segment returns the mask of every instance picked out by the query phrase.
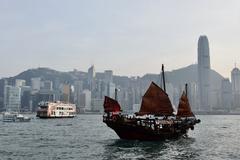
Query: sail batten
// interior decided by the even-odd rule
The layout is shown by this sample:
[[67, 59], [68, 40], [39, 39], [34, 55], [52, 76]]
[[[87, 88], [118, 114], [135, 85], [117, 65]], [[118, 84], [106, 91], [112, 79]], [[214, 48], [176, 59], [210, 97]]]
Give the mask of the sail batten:
[[195, 116], [191, 110], [189, 102], [187, 96], [185, 92], [184, 91], [180, 99], [178, 108], [177, 117], [195, 117]]
[[150, 86], [144, 95], [142, 99], [142, 102], [140, 110], [137, 114], [139, 115], [143, 115], [150, 114], [157, 115], [168, 116], [173, 114], [173, 108], [167, 93], [163, 91], [160, 87], [153, 82], [152, 82]]

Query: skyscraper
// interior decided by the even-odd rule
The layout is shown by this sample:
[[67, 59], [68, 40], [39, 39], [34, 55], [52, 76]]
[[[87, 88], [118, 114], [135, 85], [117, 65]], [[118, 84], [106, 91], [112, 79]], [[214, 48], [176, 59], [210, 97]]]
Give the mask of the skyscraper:
[[80, 96], [83, 90], [83, 81], [75, 81], [74, 84], [74, 102], [77, 106], [78, 110], [80, 107]]
[[113, 71], [111, 70], [105, 70], [104, 73], [104, 82], [108, 84], [109, 83], [113, 82]]
[[209, 48], [209, 44], [207, 36], [200, 36], [199, 40], [198, 41], [198, 82], [199, 100], [199, 106], [201, 111], [210, 111], [210, 100], [209, 100], [210, 80], [209, 74], [210, 70], [210, 61]]
[[238, 108], [240, 109], [240, 71], [239, 69], [235, 67], [232, 71], [231, 74], [232, 87], [233, 101], [233, 108], [234, 110]]
[[232, 91], [231, 84], [228, 78], [224, 78], [222, 81], [221, 90], [221, 99], [222, 103], [220, 104], [222, 104], [221, 109], [225, 111], [230, 111], [231, 107], [232, 97]]
[[87, 76], [89, 89], [91, 91], [94, 89], [95, 85], [95, 69], [93, 65], [88, 69], [88, 78]]
[[63, 84], [62, 89], [62, 96], [61, 100], [65, 102], [70, 102], [71, 87], [70, 84], [65, 84], [67, 83]]
[[19, 112], [21, 104], [21, 89], [22, 88], [8, 85], [5, 85], [4, 90], [4, 102], [5, 110], [8, 111], [14, 111]]
[[33, 90], [39, 91], [41, 87], [41, 78], [39, 77], [34, 77], [36, 78], [31, 78], [31, 86]]
[[87, 111], [91, 111], [92, 110], [91, 99], [92, 101], [91, 96], [91, 91], [89, 90], [83, 90], [83, 91], [80, 95], [80, 112], [85, 111], [83, 112]]

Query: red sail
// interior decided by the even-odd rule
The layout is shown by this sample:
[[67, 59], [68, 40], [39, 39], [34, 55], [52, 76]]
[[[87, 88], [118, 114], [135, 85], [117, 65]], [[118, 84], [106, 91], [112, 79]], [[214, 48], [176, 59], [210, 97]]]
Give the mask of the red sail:
[[187, 96], [185, 92], [183, 92], [182, 96], [181, 96], [178, 108], [177, 117], [192, 117], [196, 116], [192, 113], [190, 106]]
[[140, 111], [136, 114], [141, 115], [150, 114], [166, 116], [173, 115], [173, 108], [169, 98], [166, 92], [165, 92], [157, 85], [156, 85], [153, 81], [143, 97], [141, 106]]
[[104, 105], [104, 111], [107, 112], [120, 112], [121, 110], [121, 108], [118, 102], [115, 100], [109, 97], [105, 96]]

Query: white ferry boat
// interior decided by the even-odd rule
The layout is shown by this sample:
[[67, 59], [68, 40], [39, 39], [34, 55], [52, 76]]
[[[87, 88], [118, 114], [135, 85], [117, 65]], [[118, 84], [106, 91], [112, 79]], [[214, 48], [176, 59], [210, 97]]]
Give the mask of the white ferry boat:
[[37, 115], [36, 116], [40, 118], [71, 118], [75, 117], [76, 113], [76, 105], [74, 104], [69, 103], [65, 103], [58, 101], [56, 102], [41, 102], [39, 103], [39, 107], [37, 111]]

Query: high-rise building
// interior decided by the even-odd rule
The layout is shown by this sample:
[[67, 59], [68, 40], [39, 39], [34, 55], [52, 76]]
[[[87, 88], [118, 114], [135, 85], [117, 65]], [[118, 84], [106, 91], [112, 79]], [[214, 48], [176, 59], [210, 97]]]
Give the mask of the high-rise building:
[[8, 111], [13, 111], [18, 112], [20, 111], [21, 101], [21, 89], [22, 88], [13, 86], [7, 85], [4, 88], [4, 102], [5, 110]]
[[88, 70], [88, 77], [87, 77], [89, 89], [91, 92], [94, 88], [95, 84], [95, 69], [93, 64]]
[[80, 96], [83, 90], [83, 82], [81, 81], [75, 81], [74, 84], [74, 102], [79, 110], [80, 107]]
[[238, 107], [240, 110], [240, 71], [239, 69], [235, 67], [232, 71], [231, 74], [232, 89], [233, 99], [233, 109], [237, 109]]
[[99, 112], [103, 113], [103, 106], [104, 100], [102, 99], [92, 99], [92, 111], [95, 112]]
[[189, 102], [193, 111], [197, 111], [199, 110], [197, 104], [197, 84], [193, 82], [189, 83], [188, 84], [188, 96]]
[[43, 90], [52, 91], [53, 89], [53, 82], [49, 80], [44, 80], [46, 81], [42, 81], [41, 84], [41, 88], [39, 89]]
[[30, 105], [31, 97], [31, 86], [24, 86], [20, 87], [21, 89], [21, 109], [19, 110], [24, 111], [31, 111]]
[[62, 92], [61, 101], [66, 102], [70, 102], [71, 87], [70, 84], [63, 84], [62, 88]]
[[31, 79], [31, 84], [32, 90], [34, 90], [39, 91], [41, 87], [41, 78], [40, 77], [36, 77]]
[[113, 81], [113, 71], [111, 70], [105, 70], [104, 73], [104, 82], [107, 83], [112, 83]]
[[221, 109], [224, 111], [230, 111], [231, 107], [232, 97], [231, 84], [228, 78], [224, 78], [222, 81], [221, 92], [221, 98], [222, 104], [221, 102], [222, 106]]
[[84, 110], [85, 111], [91, 111], [92, 110], [91, 101], [91, 91], [87, 90], [85, 90], [81, 93], [80, 98], [80, 107], [81, 105], [80, 111]]
[[21, 87], [26, 85], [26, 81], [21, 79], [16, 79], [15, 82], [15, 86], [17, 87]]
[[114, 83], [108, 83], [107, 88], [107, 96], [112, 98], [115, 99], [115, 89], [116, 87]]
[[210, 87], [210, 66], [210, 62], [209, 45], [208, 38], [205, 36], [200, 36], [200, 37], [198, 41], [198, 81], [199, 99], [199, 109], [202, 111], [209, 111], [211, 110], [210, 105], [209, 93]]

